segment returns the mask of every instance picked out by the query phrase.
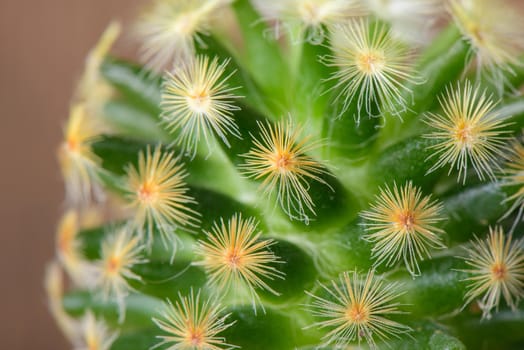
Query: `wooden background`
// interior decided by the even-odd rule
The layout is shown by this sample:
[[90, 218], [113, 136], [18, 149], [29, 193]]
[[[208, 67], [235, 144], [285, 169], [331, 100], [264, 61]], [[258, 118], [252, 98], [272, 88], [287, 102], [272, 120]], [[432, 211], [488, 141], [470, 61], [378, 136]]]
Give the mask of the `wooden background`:
[[[55, 223], [62, 211], [63, 188], [55, 155], [55, 151], [61, 137], [61, 127], [68, 114], [69, 101], [74, 84], [82, 70], [85, 55], [112, 18], [129, 19], [134, 17], [141, 1], [132, 0], [0, 0], [0, 304], [0, 348], [13, 350], [24, 349], [71, 349], [62, 338], [48, 313], [43, 288], [43, 272], [45, 263], [53, 257]], [[120, 46], [128, 46], [124, 41]]]

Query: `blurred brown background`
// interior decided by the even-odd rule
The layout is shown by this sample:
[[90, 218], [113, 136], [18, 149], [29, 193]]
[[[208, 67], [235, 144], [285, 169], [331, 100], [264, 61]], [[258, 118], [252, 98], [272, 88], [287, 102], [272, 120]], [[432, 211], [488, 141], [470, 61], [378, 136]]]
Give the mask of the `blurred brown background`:
[[[53, 255], [55, 223], [62, 210], [63, 188], [55, 155], [55, 149], [61, 138], [61, 127], [68, 114], [69, 101], [74, 85], [82, 70], [85, 55], [112, 18], [132, 19], [143, 0], [0, 0], [0, 164], [0, 303], [0, 349], [67, 349], [71, 348], [62, 338], [48, 313], [43, 288], [43, 272], [45, 264]], [[120, 49], [128, 46], [125, 39], [119, 43]]]

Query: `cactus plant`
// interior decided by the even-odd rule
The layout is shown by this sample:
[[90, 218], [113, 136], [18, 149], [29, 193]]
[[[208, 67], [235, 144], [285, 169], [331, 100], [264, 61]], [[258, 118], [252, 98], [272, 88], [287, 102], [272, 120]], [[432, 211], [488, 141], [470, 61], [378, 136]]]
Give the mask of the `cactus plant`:
[[524, 247], [522, 217], [524, 205], [523, 151], [524, 99], [519, 91], [524, 82], [524, 30], [517, 9], [510, 10], [503, 1], [431, 0], [285, 0], [154, 0], [128, 32], [140, 43], [140, 64], [116, 58], [108, 53], [121, 32], [121, 24], [112, 22], [88, 57], [86, 67], [73, 98], [71, 112], [58, 153], [66, 187], [66, 211], [57, 228], [55, 260], [48, 265], [45, 281], [51, 314], [76, 349], [230, 349], [265, 350], [378, 348], [407, 349], [523, 349], [524, 311], [518, 302], [524, 297]]

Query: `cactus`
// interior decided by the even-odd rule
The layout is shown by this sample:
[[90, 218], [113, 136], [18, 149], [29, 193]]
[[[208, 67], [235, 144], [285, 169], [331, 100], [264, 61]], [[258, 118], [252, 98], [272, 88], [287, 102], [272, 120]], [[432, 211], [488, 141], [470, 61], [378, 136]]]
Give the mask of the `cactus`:
[[66, 188], [66, 210], [57, 228], [55, 260], [48, 265], [45, 280], [51, 314], [75, 349], [244, 349], [285, 350], [370, 348], [413, 349], [523, 349], [524, 311], [518, 302], [524, 297], [524, 247], [522, 217], [524, 206], [523, 147], [524, 101], [519, 90], [524, 82], [524, 32], [518, 12], [499, 1], [433, 0], [283, 0], [154, 0], [129, 31], [139, 44], [140, 65], [113, 57], [108, 53], [121, 32], [121, 24], [112, 22], [90, 54], [71, 104], [71, 112], [58, 153]]

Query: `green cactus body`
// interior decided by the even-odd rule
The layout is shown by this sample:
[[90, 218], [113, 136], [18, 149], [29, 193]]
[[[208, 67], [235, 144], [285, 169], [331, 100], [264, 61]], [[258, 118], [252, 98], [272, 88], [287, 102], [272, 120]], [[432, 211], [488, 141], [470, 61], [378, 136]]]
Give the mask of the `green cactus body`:
[[[62, 331], [78, 349], [105, 349], [284, 350], [372, 348], [413, 349], [524, 349], [524, 312], [518, 301], [524, 297], [524, 257], [521, 222], [524, 205], [524, 150], [520, 136], [524, 111], [524, 100], [518, 90], [524, 82], [523, 38], [509, 12], [497, 19], [498, 11], [477, 13], [496, 2], [451, 0], [445, 8], [435, 0], [377, 2], [339, 1], [156, 0], [138, 21], [134, 33], [141, 41], [142, 65], [107, 56], [121, 28], [112, 23], [88, 58], [87, 68], [75, 97], [59, 155], [66, 183], [68, 209], [57, 230], [57, 258], [48, 267], [46, 281], [50, 309]], [[410, 43], [398, 30], [399, 26], [429, 24], [441, 17], [424, 45]], [[392, 11], [408, 4], [405, 15]]]

